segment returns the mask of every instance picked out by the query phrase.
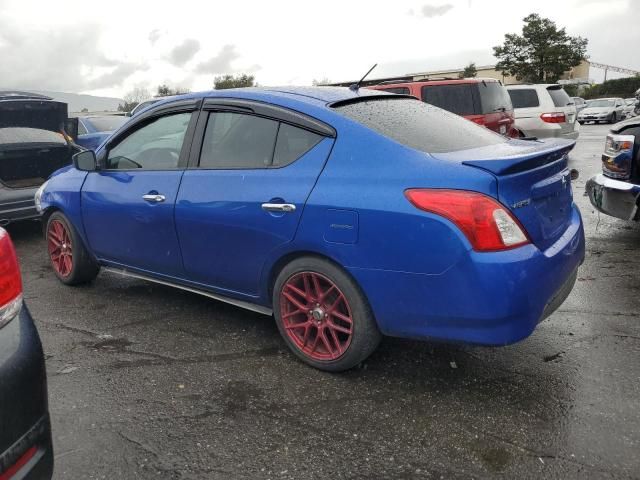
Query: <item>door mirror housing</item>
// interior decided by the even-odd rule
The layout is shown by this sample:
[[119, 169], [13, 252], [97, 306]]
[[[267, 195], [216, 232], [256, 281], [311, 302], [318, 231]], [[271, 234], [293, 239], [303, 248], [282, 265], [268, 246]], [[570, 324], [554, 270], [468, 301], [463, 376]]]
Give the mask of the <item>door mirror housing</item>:
[[95, 152], [91, 150], [85, 150], [75, 154], [72, 158], [74, 167], [79, 170], [84, 171], [95, 171], [98, 169], [96, 157]]

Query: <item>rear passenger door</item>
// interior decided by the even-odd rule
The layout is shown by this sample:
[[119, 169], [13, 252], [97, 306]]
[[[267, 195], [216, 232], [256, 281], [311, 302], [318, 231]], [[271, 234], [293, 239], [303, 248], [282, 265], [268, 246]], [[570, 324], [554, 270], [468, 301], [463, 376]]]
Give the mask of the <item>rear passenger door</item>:
[[203, 108], [198, 124], [189, 167], [183, 176], [176, 203], [175, 218], [187, 279], [227, 293], [239, 293], [251, 296], [257, 295], [260, 276], [266, 259], [275, 249], [293, 239], [306, 201], [332, 148], [334, 133], [325, 125], [301, 115], [255, 102], [210, 100]]

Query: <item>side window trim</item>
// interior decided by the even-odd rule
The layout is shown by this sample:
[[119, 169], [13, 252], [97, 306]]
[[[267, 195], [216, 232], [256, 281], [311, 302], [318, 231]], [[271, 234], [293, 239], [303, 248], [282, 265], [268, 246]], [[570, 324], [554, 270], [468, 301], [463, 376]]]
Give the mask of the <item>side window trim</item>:
[[[170, 171], [183, 170], [187, 168], [189, 158], [194, 138], [194, 134], [200, 115], [200, 110], [191, 110], [180, 109], [176, 110], [170, 109], [163, 109], [151, 115], [147, 115], [125, 130], [106, 146], [98, 160], [101, 167], [100, 171], [111, 172], [122, 172], [131, 171], [135, 172], [146, 171]], [[106, 162], [110, 151], [114, 147], [134, 133], [160, 118], [182, 113], [188, 113], [191, 111], [191, 117], [189, 121], [182, 144], [177, 166], [175, 168], [153, 169], [146, 169], [142, 170], [137, 168], [127, 169], [116, 169], [106, 168]]]

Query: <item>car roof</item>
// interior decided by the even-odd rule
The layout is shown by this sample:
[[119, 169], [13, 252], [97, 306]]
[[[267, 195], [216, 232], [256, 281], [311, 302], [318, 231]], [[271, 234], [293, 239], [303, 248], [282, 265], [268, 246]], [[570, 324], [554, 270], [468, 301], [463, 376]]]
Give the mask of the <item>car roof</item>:
[[52, 98], [47, 96], [30, 92], [13, 90], [0, 90], [0, 100], [25, 100], [29, 99], [40, 100], [52, 100]]

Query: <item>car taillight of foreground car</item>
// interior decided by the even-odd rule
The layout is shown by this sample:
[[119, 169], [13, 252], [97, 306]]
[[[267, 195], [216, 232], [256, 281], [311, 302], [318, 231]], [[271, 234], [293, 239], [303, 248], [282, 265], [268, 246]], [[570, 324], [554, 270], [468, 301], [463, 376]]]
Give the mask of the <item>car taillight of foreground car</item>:
[[[43, 353], [38, 335], [29, 313], [23, 302], [23, 292], [21, 276], [17, 257], [13, 244], [7, 232], [0, 227], [0, 480], [35, 479], [51, 479], [53, 464], [53, 457], [49, 418], [47, 410], [46, 381]], [[7, 351], [11, 355], [3, 356]]]

